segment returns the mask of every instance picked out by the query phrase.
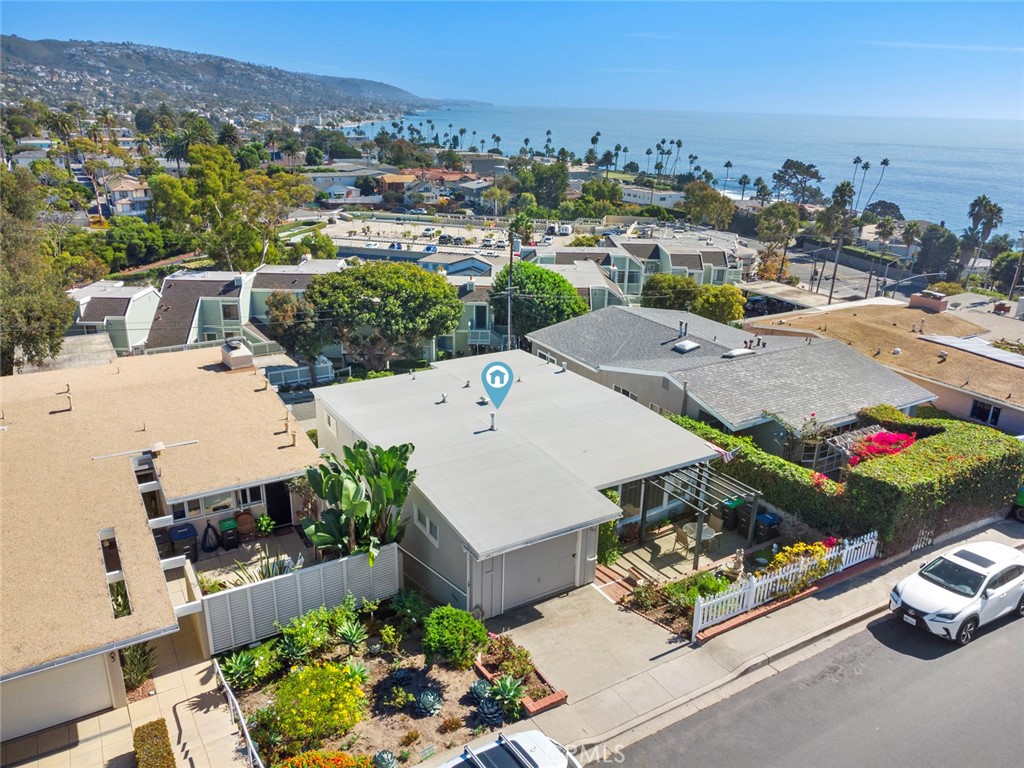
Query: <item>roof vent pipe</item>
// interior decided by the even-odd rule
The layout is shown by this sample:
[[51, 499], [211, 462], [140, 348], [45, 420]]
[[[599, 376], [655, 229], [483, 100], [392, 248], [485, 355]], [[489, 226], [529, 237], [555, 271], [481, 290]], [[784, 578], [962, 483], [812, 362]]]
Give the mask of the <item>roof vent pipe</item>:
[[441, 403], [446, 403], [447, 401], [447, 394], [442, 392], [441, 397]]
[[920, 322], [919, 329], [919, 333], [923, 333], [924, 330], [925, 320], [923, 317]]
[[466, 381], [463, 388], [470, 388], [470, 382], [471, 381], [467, 380]]
[[496, 431], [496, 412], [491, 411], [490, 416], [490, 420], [491, 422], [490, 431]]
[[68, 408], [69, 412], [74, 410], [72, 397], [69, 393], [67, 396], [68, 402]]
[[297, 445], [297, 434], [294, 430], [290, 432], [291, 438], [291, 446], [294, 447]]
[[567, 369], [567, 365], [566, 361], [562, 360], [560, 370], [564, 373]]

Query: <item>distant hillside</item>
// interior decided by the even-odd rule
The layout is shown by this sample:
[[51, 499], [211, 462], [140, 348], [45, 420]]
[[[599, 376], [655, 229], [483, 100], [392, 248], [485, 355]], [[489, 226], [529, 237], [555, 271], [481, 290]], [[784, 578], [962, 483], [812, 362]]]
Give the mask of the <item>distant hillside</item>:
[[44, 40], [35, 41], [4, 34], [0, 40], [3, 73], [1, 94], [6, 101], [29, 97], [55, 106], [75, 100], [90, 108], [144, 104], [151, 106], [163, 101], [174, 108], [197, 108], [247, 116], [268, 111], [281, 118], [319, 112], [353, 113], [394, 112], [411, 108], [438, 106], [441, 102], [421, 98], [399, 88], [375, 81], [297, 73], [210, 55], [128, 43]]

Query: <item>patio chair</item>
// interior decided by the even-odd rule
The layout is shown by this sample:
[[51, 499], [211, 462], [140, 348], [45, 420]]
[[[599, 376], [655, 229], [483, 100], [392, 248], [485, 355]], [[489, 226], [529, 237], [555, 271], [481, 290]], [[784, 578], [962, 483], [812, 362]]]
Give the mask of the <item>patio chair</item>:
[[724, 519], [720, 517], [711, 516], [708, 521], [708, 526], [715, 532], [713, 537], [708, 540], [710, 546], [714, 546], [717, 550], [722, 535], [722, 531]]
[[688, 534], [681, 528], [677, 526], [674, 526], [675, 537], [675, 541], [672, 552], [674, 552], [679, 548], [680, 544], [684, 548], [684, 553], [688, 551], [692, 548]]

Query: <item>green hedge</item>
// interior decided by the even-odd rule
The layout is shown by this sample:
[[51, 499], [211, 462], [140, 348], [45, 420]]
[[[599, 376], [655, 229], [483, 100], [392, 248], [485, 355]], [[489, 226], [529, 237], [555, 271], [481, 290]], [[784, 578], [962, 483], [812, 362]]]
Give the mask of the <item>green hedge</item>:
[[175, 768], [176, 763], [165, 718], [160, 718], [135, 728], [133, 734], [133, 744], [137, 768]]
[[861, 411], [862, 419], [893, 431], [917, 433], [918, 440], [899, 454], [859, 464], [850, 474], [847, 484], [847, 495], [851, 505], [850, 513], [860, 526], [878, 529], [884, 540], [891, 541], [896, 548], [911, 545], [919, 530], [930, 529], [935, 532], [946, 530], [997, 514], [1006, 510], [1024, 474], [1024, 442], [986, 426], [958, 420], [910, 418], [891, 406], [879, 406]]
[[[892, 431], [916, 433], [918, 440], [899, 454], [864, 462], [848, 470], [845, 484], [833, 482], [814, 472], [759, 449], [749, 438], [726, 434], [705, 424], [683, 416], [667, 415], [670, 420], [698, 436], [727, 450], [739, 449], [739, 454], [719, 471], [760, 490], [765, 500], [827, 534], [859, 535], [875, 529], [892, 553], [909, 549], [922, 529], [937, 533], [1004, 512], [1024, 476], [1024, 443], [983, 425], [949, 419], [911, 418], [889, 405], [862, 410], [861, 419]], [[931, 408], [926, 415], [943, 413]]]
[[806, 468], [764, 451], [756, 446], [751, 438], [727, 434], [706, 424], [687, 417], [669, 414], [665, 417], [707, 441], [727, 450], [739, 449], [738, 455], [730, 462], [721, 466], [719, 471], [759, 490], [766, 501], [797, 516], [810, 525], [830, 533], [858, 534], [866, 531], [847, 529], [843, 490], [843, 486]]

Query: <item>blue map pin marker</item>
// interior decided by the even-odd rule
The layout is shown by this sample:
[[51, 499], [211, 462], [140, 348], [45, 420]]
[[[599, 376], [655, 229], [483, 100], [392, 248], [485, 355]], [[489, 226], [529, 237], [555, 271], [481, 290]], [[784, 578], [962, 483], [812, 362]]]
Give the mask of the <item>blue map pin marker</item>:
[[502, 362], [493, 362], [484, 367], [481, 378], [484, 388], [489, 398], [496, 408], [499, 408], [507, 396], [514, 381], [514, 375], [510, 366]]

